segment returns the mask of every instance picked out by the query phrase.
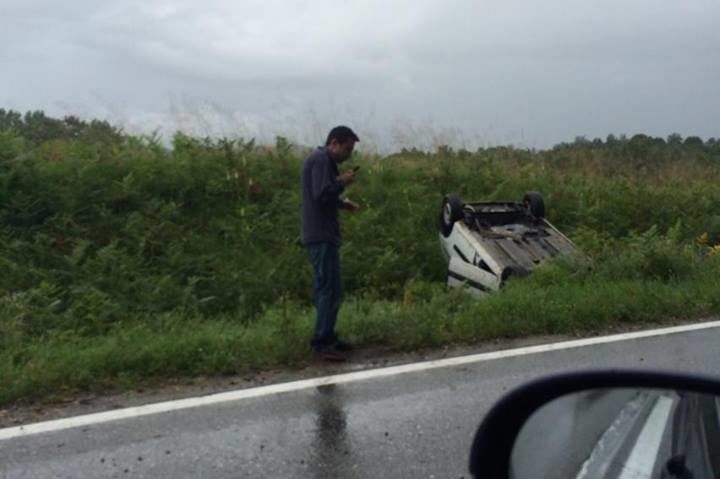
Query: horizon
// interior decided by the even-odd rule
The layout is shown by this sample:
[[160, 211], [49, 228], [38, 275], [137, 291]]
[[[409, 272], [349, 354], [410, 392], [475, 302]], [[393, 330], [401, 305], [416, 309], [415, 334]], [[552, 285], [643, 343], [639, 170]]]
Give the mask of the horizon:
[[[548, 151], [564, 145], [597, 144], [607, 145], [610, 141], [628, 142], [637, 137], [645, 137], [651, 140], [670, 143], [672, 137], [677, 137], [676, 141], [684, 143], [689, 139], [697, 138], [706, 146], [720, 142], [720, 138], [712, 137], [704, 137], [691, 134], [686, 136], [674, 131], [665, 137], [649, 135], [642, 132], [637, 132], [632, 134], [620, 133], [610, 133], [602, 137], [589, 138], [581, 135], [544, 147], [535, 147], [510, 143], [505, 144], [479, 145], [471, 149], [452, 143], [437, 142], [430, 145], [412, 144], [398, 145], [394, 147], [385, 144], [385, 148], [379, 148], [375, 145], [364, 140], [362, 134], [358, 133], [361, 139], [356, 148], [359, 152], [369, 154], [393, 155], [407, 151], [416, 151], [426, 153], [433, 153], [442, 148], [449, 148], [455, 151], [467, 151], [471, 152], [495, 148], [508, 148], [538, 152]], [[126, 131], [123, 125], [114, 123], [110, 120], [95, 118], [83, 118], [73, 115], [66, 115], [62, 117], [54, 117], [41, 110], [18, 111], [0, 106], [0, 114], [7, 114], [16, 113], [24, 120], [27, 115], [39, 113], [47, 118], [55, 121], [64, 122], [68, 119], [74, 118], [87, 123], [94, 121], [105, 122], [113, 128], [126, 135], [137, 137], [157, 138], [165, 146], [171, 149], [173, 138], [178, 134], [182, 134], [194, 139], [227, 140], [239, 140], [246, 143], [253, 142], [259, 148], [271, 148], [275, 146], [278, 139], [285, 139], [294, 147], [300, 149], [312, 149], [323, 144], [320, 140], [317, 144], [301, 143], [281, 135], [277, 135], [266, 141], [260, 141], [254, 137], [246, 137], [235, 135], [199, 135], [179, 130], [163, 133], [158, 130], [139, 132]], [[436, 135], [431, 137], [435, 140], [441, 136]]]

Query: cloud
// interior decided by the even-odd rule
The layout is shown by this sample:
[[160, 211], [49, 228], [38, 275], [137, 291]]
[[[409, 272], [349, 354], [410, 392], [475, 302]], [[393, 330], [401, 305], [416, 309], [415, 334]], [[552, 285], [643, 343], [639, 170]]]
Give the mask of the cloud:
[[350, 7], [340, 2], [229, 2], [209, 1], [200, 6], [194, 2], [169, 2], [148, 6], [143, 2], [127, 2], [92, 14], [92, 27], [78, 35], [81, 42], [119, 56], [132, 58], [142, 64], [196, 76], [240, 80], [286, 77], [291, 78], [325, 75], [337, 77], [388, 75], [402, 66], [402, 53], [396, 47], [403, 36], [411, 34], [417, 13], [395, 14], [400, 11], [417, 12], [418, 8], [410, 2], [394, 2], [390, 8], [377, 1], [357, 3]]
[[[399, 136], [426, 135], [430, 124], [440, 132], [462, 132], [463, 141], [523, 141], [543, 146], [584, 134], [588, 136], [627, 132], [715, 134], [710, 125], [717, 124], [720, 98], [715, 86], [720, 80], [720, 35], [714, 21], [720, 17], [720, 4], [711, 0], [684, 2], [661, 0], [578, 2], [574, 0], [541, 1], [461, 0], [436, 1], [324, 0], [264, 0], [192, 2], [188, 0], [98, 2], [81, 0], [61, 5], [51, 1], [4, 0], [0, 42], [0, 103], [20, 109], [38, 108], [69, 113], [86, 112], [140, 126], [161, 118], [164, 130], [178, 125], [197, 130], [215, 122], [214, 131], [244, 128], [249, 132], [304, 131], [311, 137], [321, 124], [356, 121], [379, 137], [390, 138], [398, 123], [415, 125]], [[223, 115], [203, 113], [210, 118], [192, 123], [193, 104], [215, 106]]]

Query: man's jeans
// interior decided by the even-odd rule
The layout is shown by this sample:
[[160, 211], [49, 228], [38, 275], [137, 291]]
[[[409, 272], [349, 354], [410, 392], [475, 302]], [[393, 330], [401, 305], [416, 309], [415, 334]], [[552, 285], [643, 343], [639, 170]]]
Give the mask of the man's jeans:
[[342, 297], [342, 288], [338, 247], [333, 243], [312, 243], [307, 245], [307, 253], [313, 268], [314, 282], [314, 303], [317, 310], [317, 316], [314, 335], [310, 344], [315, 348], [322, 346], [335, 344], [336, 338], [334, 329]]

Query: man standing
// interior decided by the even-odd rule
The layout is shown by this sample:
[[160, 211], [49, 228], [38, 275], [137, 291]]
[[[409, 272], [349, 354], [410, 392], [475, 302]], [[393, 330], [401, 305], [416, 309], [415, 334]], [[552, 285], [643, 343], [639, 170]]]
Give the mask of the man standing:
[[339, 209], [354, 211], [359, 210], [359, 205], [348, 199], [342, 199], [340, 195], [346, 187], [354, 181], [357, 168], [339, 173], [338, 166], [352, 155], [354, 144], [360, 140], [351, 129], [345, 126], [337, 126], [330, 131], [324, 147], [318, 147], [304, 162], [301, 175], [302, 187], [301, 239], [312, 265], [314, 281], [314, 303], [317, 310], [317, 315], [314, 334], [311, 341], [311, 346], [323, 359], [333, 361], [345, 361], [343, 352], [351, 349], [351, 345], [339, 339], [335, 332], [335, 325], [342, 298], [342, 288], [339, 255], [341, 239], [338, 215]]

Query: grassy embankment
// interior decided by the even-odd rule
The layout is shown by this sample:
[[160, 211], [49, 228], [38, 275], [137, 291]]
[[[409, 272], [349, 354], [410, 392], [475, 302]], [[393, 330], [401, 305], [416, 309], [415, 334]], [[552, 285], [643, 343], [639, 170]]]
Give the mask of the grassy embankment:
[[[195, 139], [176, 134], [172, 149], [163, 148], [155, 138], [127, 136], [106, 124], [12, 117], [0, 110], [0, 405], [81, 391], [131, 387], [147, 380], [205, 374], [225, 374], [303, 363], [311, 357], [306, 343], [312, 327], [311, 275], [303, 249], [297, 246], [300, 156], [282, 139], [271, 152], [259, 152], [251, 142]], [[675, 317], [699, 317], [720, 312], [720, 254], [715, 246], [720, 240], [720, 145], [692, 138], [660, 140], [641, 136], [593, 143], [580, 141], [540, 152], [501, 147], [460, 153], [443, 147], [433, 154], [406, 152], [386, 158], [362, 156], [351, 161], [364, 165], [348, 194], [364, 206], [359, 213], [344, 216], [343, 270], [347, 295], [339, 323], [341, 334], [361, 346], [387, 346], [400, 350], [548, 333], [586, 333], [626, 324], [649, 324]], [[443, 192], [455, 192], [469, 200], [519, 200], [526, 189], [544, 192], [549, 219], [594, 259], [592, 270], [564, 261], [546, 265], [530, 277], [513, 281], [501, 292], [481, 302], [444, 287], [445, 265], [440, 255], [435, 223]]]

